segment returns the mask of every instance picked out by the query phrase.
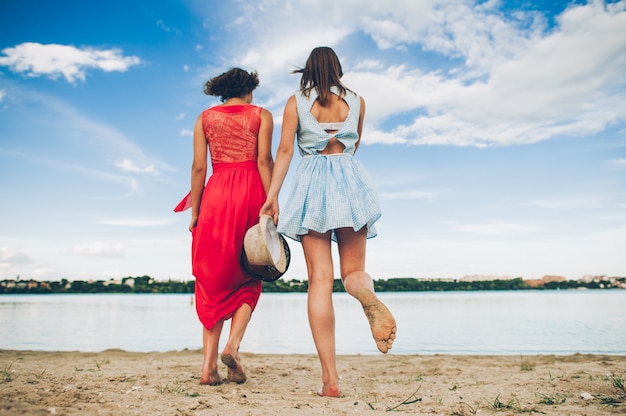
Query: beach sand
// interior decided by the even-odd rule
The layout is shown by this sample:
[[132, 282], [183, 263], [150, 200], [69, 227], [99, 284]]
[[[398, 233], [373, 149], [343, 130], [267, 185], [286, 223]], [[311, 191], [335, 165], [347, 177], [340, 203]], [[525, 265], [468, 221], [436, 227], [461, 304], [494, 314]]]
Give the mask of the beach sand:
[[[626, 394], [623, 384], [626, 379], [626, 356], [585, 355], [555, 356], [462, 356], [440, 355], [360, 355], [338, 356], [337, 362], [341, 380], [342, 398], [320, 398], [315, 393], [321, 386], [319, 364], [316, 355], [290, 355], [240, 354], [249, 380], [242, 385], [231, 383], [215, 387], [199, 386], [199, 373], [202, 357], [200, 351], [151, 352], [143, 353], [109, 350], [97, 353], [69, 352], [5, 351], [0, 351], [0, 415], [316, 415], [381, 415], [391, 411], [395, 414], [428, 415], [505, 415], [528, 414], [563, 415], [601, 415], [626, 413]], [[226, 368], [220, 363], [220, 372], [225, 376]]]

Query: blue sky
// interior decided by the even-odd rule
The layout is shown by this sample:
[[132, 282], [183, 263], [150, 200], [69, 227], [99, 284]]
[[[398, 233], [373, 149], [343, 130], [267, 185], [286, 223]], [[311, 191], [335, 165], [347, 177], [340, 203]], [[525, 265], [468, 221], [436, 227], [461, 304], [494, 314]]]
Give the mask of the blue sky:
[[[576, 279], [586, 275], [626, 276], [626, 2], [412, 0], [216, 1], [51, 2], [26, 0], [2, 3], [0, 11], [0, 279], [106, 279], [147, 274], [159, 279], [191, 279], [189, 212], [175, 214], [171, 210], [188, 191], [194, 118], [205, 108], [219, 102], [202, 94], [203, 81], [234, 66], [257, 70], [262, 84], [255, 92], [255, 103], [269, 109], [275, 117], [274, 150], [278, 144], [284, 102], [298, 87], [299, 77], [289, 72], [303, 63], [313, 46], [333, 46], [343, 62], [345, 83], [364, 97], [367, 105], [364, 133], [357, 157], [365, 164], [380, 191], [383, 215], [377, 225], [379, 237], [368, 241], [368, 269], [373, 277], [459, 278], [469, 275], [539, 278], [550, 273]], [[306, 273], [300, 245], [291, 241], [293, 260], [286, 279], [305, 279]], [[280, 198], [285, 198], [291, 181], [289, 176]]]

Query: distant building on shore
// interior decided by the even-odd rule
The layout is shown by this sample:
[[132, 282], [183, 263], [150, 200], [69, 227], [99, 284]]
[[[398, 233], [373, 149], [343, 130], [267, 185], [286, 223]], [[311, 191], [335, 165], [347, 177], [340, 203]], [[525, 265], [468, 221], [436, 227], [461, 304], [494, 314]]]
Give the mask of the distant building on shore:
[[556, 282], [563, 282], [567, 280], [566, 278], [562, 276], [552, 275], [544, 275], [541, 280], [545, 283]]
[[525, 283], [534, 288], [539, 287], [541, 287], [548, 283], [555, 282], [563, 282], [567, 280], [565, 277], [553, 275], [546, 275], [539, 279], [524, 280]]
[[511, 280], [511, 276], [501, 275], [466, 275], [459, 279], [461, 281], [468, 281], [473, 282], [482, 281], [505, 280]]

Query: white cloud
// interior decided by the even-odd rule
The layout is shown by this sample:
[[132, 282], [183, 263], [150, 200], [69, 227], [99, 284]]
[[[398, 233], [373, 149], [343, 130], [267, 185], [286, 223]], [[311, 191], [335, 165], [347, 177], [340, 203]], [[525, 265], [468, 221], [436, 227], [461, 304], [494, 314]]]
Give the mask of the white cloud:
[[617, 159], [612, 159], [608, 161], [609, 165], [615, 168], [626, 168], [626, 158], [619, 158]]
[[0, 66], [7, 66], [13, 71], [27, 74], [32, 77], [47, 76], [53, 79], [63, 76], [68, 82], [73, 83], [78, 80], [85, 81], [86, 77], [86, 71], [93, 68], [108, 72], [114, 71], [125, 72], [128, 68], [141, 62], [139, 58], [134, 56], [123, 56], [121, 49], [97, 49], [89, 47], [78, 48], [73, 46], [54, 44], [43, 44], [31, 42], [27, 42], [11, 47], [2, 50], [4, 56], [0, 56]]
[[[142, 169], [153, 169], [154, 173], [166, 171], [176, 171], [172, 166], [145, 153], [143, 149], [132, 139], [123, 132], [112, 126], [87, 117], [76, 108], [53, 96], [44, 94], [21, 87], [15, 94], [11, 94], [11, 99], [19, 104], [19, 108], [35, 108], [39, 115], [38, 120], [46, 122], [51, 130], [56, 132], [58, 137], [63, 139], [63, 145], [70, 146], [74, 152], [81, 151], [91, 156], [92, 153], [97, 152], [98, 159], [119, 160], [130, 159], [136, 168], [138, 165]], [[94, 166], [89, 166], [84, 170], [91, 170]]]
[[156, 218], [143, 218], [139, 219], [104, 219], [95, 221], [95, 223], [101, 225], [105, 225], [127, 227], [156, 227], [171, 224], [176, 222], [176, 219]]
[[437, 193], [432, 191], [406, 190], [408, 191], [396, 192], [381, 192], [379, 195], [381, 199], [386, 200], [421, 200], [432, 201], [437, 198]]
[[481, 235], [501, 235], [515, 233], [525, 233], [537, 230], [537, 227], [524, 224], [513, 223], [509, 223], [498, 221], [491, 221], [491, 222], [480, 224], [464, 224], [455, 226], [456, 229], [465, 232]]
[[91, 167], [70, 162], [65, 162], [47, 157], [43, 157], [30, 153], [0, 149], [0, 153], [13, 158], [19, 158], [30, 162], [39, 166], [44, 166], [71, 172], [75, 172], [82, 177], [89, 176], [103, 182], [117, 185], [129, 190], [123, 195], [127, 197], [138, 193], [139, 187], [136, 179], [125, 175], [115, 174], [107, 171], [95, 169]]
[[[373, 93], [368, 102], [374, 122], [399, 111], [398, 104], [404, 104], [406, 110], [421, 110], [424, 114], [417, 117], [409, 124], [397, 126], [391, 133], [377, 132], [371, 137], [365, 136], [364, 143], [375, 141], [389, 142], [388, 136], [395, 137], [394, 141], [422, 144], [484, 145], [529, 143], [564, 135], [592, 134], [619, 120], [626, 120], [626, 102], [623, 91], [626, 84], [621, 70], [626, 66], [626, 12], [609, 12], [599, 2], [585, 6], [571, 7], [562, 14], [554, 31], [546, 34], [533, 29], [523, 33], [503, 19], [492, 23], [494, 28], [509, 26], [501, 44], [474, 36], [472, 45], [482, 45], [483, 51], [476, 51], [464, 44], [455, 43], [454, 50], [465, 57], [467, 63], [457, 76], [440, 73], [421, 74], [413, 69], [402, 67], [390, 68], [383, 72], [362, 72], [353, 75], [362, 92]], [[461, 42], [465, 37], [459, 33], [452, 35], [451, 42]], [[467, 18], [478, 23], [477, 14], [469, 10]], [[394, 96], [394, 100], [385, 100], [383, 94]], [[483, 74], [479, 78], [471, 79], [466, 76]], [[499, 39], [495, 32], [490, 32], [495, 40]], [[517, 36], [511, 33], [513, 29], [518, 30]], [[438, 46], [444, 52], [448, 46]]]
[[6, 91], [0, 89], [0, 101], [1, 103], [6, 95]]
[[120, 242], [104, 242], [98, 241], [98, 242], [76, 245], [73, 249], [74, 254], [85, 256], [108, 257], [124, 257], [125, 251], [125, 245]]
[[0, 272], [12, 266], [28, 264], [33, 262], [31, 258], [28, 254], [22, 252], [16, 251], [14, 249], [4, 246], [0, 247]]
[[142, 167], [137, 166], [135, 162], [129, 159], [123, 159], [123, 160], [116, 162], [114, 165], [124, 172], [141, 173], [156, 174], [158, 173], [154, 165], [149, 165]]
[[384, 62], [380, 60], [370, 59], [366, 59], [358, 61], [354, 64], [353, 70], [357, 71], [370, 70], [383, 70], [387, 67]]
[[[475, 4], [462, 0], [395, 1], [371, 0], [366, 8], [358, 1], [281, 2], [268, 0], [261, 3], [241, 2], [241, 24], [248, 24], [243, 52], [238, 48], [231, 59], [243, 66], [257, 68], [263, 81], [273, 86], [264, 104], [281, 108], [284, 100], [297, 86], [297, 80], [285, 74], [293, 67], [303, 64], [310, 49], [320, 45], [337, 46], [365, 34], [381, 49], [390, 49], [401, 56], [402, 66], [369, 56], [366, 49], [350, 61], [344, 60], [345, 82], [365, 97], [367, 103], [366, 130], [363, 143], [435, 144], [479, 147], [531, 143], [560, 136], [594, 134], [612, 124], [626, 119], [625, 79], [622, 74], [626, 63], [626, 1], [607, 4], [597, 0], [585, 5], [572, 4], [556, 18], [556, 26], [550, 27], [547, 17], [536, 11], [503, 12], [499, 1], [491, 1]], [[443, 65], [438, 69], [425, 68], [413, 54], [420, 50], [439, 56]], [[304, 14], [318, 23], [314, 28], [299, 24], [297, 19], [280, 17]], [[396, 117], [395, 124], [384, 124], [392, 116]], [[410, 115], [401, 119], [396, 116], [403, 112]]]
[[564, 198], [562, 199], [555, 198], [551, 199], [534, 200], [529, 203], [531, 206], [535, 206], [540, 208], [551, 209], [596, 209], [601, 208], [605, 205], [603, 202], [595, 198]]
[[365, 27], [380, 49], [388, 49], [403, 43], [412, 43], [416, 40], [409, 29], [406, 28], [400, 21], [393, 19], [367, 19], [366, 17]]
[[193, 131], [189, 129], [182, 129], [180, 133], [180, 136], [187, 137], [193, 137]]
[[171, 28], [165, 25], [163, 21], [164, 20], [158, 19], [156, 23], [157, 27], [158, 27], [165, 31], [166, 32], [170, 32], [171, 30]]

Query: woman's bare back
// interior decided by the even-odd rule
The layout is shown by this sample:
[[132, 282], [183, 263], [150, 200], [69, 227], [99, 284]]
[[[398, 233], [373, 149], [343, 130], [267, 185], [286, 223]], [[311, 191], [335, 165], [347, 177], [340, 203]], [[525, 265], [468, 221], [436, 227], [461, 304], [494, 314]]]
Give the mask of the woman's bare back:
[[[314, 118], [316, 118], [319, 123], [341, 123], [345, 121], [349, 113], [349, 107], [344, 99], [334, 94], [329, 94], [329, 101], [326, 106], [322, 106], [319, 102], [319, 97], [314, 103], [310, 111]], [[323, 154], [343, 153], [345, 146], [334, 137], [332, 137], [325, 148], [318, 153]], [[327, 133], [334, 134], [339, 130], [334, 129], [332, 130], [326, 130]]]

